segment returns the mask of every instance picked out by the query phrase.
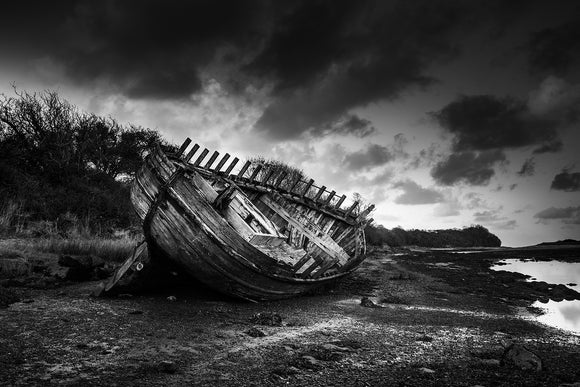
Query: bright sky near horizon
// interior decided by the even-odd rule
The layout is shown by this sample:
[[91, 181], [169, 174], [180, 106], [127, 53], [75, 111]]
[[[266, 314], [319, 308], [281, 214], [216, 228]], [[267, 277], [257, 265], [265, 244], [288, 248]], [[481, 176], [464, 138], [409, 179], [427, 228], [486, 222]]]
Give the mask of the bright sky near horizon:
[[500, 237], [505, 246], [519, 246], [568, 238], [580, 239], [580, 3], [576, 1], [248, 1], [66, 1], [53, 2], [23, 1], [4, 6], [0, 19], [0, 92], [14, 97], [13, 87], [30, 92], [54, 90], [81, 109], [128, 123], [159, 130], [167, 140], [180, 144], [187, 136], [204, 146], [244, 157], [261, 155], [291, 163], [331, 189], [348, 194], [358, 192], [377, 207], [373, 217], [383, 226], [428, 229], [461, 227], [479, 223]]

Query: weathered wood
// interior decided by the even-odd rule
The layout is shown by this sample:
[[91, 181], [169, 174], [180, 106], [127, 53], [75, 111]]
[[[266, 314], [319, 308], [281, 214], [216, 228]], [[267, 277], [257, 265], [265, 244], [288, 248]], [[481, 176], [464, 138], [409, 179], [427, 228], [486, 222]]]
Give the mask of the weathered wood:
[[185, 162], [189, 162], [193, 156], [197, 151], [199, 149], [199, 145], [197, 144], [196, 143], [188, 153], [184, 159]]
[[275, 181], [276, 182], [272, 185], [277, 188], [278, 188], [283, 181], [286, 176], [288, 173], [285, 171], [283, 171], [277, 178]]
[[229, 153], [226, 153], [215, 168], [214, 170], [217, 172], [221, 171], [220, 170], [229, 158], [230, 157]]
[[342, 265], [347, 262], [349, 257], [339, 245], [327, 235], [321, 232], [320, 228], [300, 213], [294, 212], [291, 214], [283, 207], [268, 196], [264, 195], [259, 198], [262, 201], [294, 227], [302, 232], [304, 236], [308, 237], [310, 241], [316, 245], [332, 258], [337, 258]]
[[210, 151], [206, 148], [204, 148], [204, 149], [200, 155], [193, 164], [196, 167], [200, 165], [200, 164], [209, 152]]
[[359, 222], [363, 221], [366, 216], [371, 212], [373, 211], [375, 207], [374, 205], [370, 205], [370, 206], [360, 213], [357, 218], [356, 221]]
[[314, 183], [314, 179], [310, 179], [303, 190], [300, 194], [300, 196], [304, 197], [313, 184]]
[[346, 199], [346, 195], [342, 195], [341, 197], [334, 207], [337, 209], [340, 209], [340, 207], [345, 200]]
[[183, 154], [191, 142], [191, 139], [188, 137], [181, 146], [178, 151], [176, 155], [179, 157], [180, 156]]
[[258, 164], [254, 170], [252, 174], [249, 179], [252, 182], [254, 182], [256, 177], [261, 169], [262, 169], [262, 165]]
[[231, 163], [225, 171], [224, 174], [225, 172], [226, 177], [229, 177], [230, 174], [233, 169], [238, 162], [239, 160], [236, 156]]
[[316, 202], [318, 202], [321, 196], [325, 191], [326, 190], [326, 186], [321, 186], [319, 190], [315, 196], [313, 200]]
[[[322, 192], [318, 197], [310, 192], [313, 184], [292, 179], [293, 188], [307, 197], [285, 190], [291, 185], [287, 175], [273, 173], [257, 182], [256, 177], [266, 175], [255, 171], [251, 180], [243, 177], [245, 169], [234, 178], [240, 189], [240, 199], [228, 199], [225, 193], [229, 186], [221, 169], [226, 169], [225, 176], [235, 169], [232, 165], [227, 166], [229, 159], [213, 170], [199, 167], [208, 154], [207, 150], [196, 166], [171, 157], [165, 157], [161, 151], [137, 174], [131, 192], [131, 197], [139, 216], [153, 219], [147, 228], [152, 242], [170, 260], [186, 269], [189, 274], [217, 290], [248, 299], [261, 300], [287, 297], [304, 292], [317, 284], [342, 276], [360, 262], [364, 256], [363, 224], [367, 218], [353, 228], [355, 217], [346, 218], [343, 211], [337, 211], [332, 203], [335, 193]], [[334, 241], [328, 242], [329, 234], [344, 236], [343, 246], [348, 245], [347, 250]], [[267, 196], [287, 213], [273, 209], [261, 200]], [[333, 259], [333, 243], [344, 256], [344, 263]], [[217, 211], [212, 205], [218, 196], [218, 192], [222, 192], [222, 211]], [[170, 171], [184, 170], [175, 181], [167, 176]], [[264, 231], [269, 221], [278, 235]], [[253, 203], [255, 207], [247, 206], [245, 202]], [[261, 215], [266, 221], [256, 221]], [[207, 167], [218, 161], [216, 157]]]
[[268, 182], [274, 173], [274, 169], [271, 169], [265, 176], [263, 180], [262, 179], [262, 184], [267, 185], [268, 183]]
[[298, 175], [290, 187], [288, 191], [291, 193], [295, 193], [294, 190], [299, 182], [301, 181], [301, 177], [299, 176]]
[[325, 205], [329, 205], [329, 204], [334, 196], [335, 196], [336, 192], [334, 190], [330, 192], [330, 193], [326, 199], [323, 203]]
[[243, 176], [251, 164], [251, 162], [247, 160], [237, 175], [236, 178], [237, 179], [243, 178]]
[[357, 202], [356, 200], [351, 206], [345, 213], [345, 216], [348, 216], [359, 204], [358, 200]]
[[211, 166], [216, 159], [219, 155], [219, 153], [218, 151], [214, 151], [214, 152], [206, 164], [204, 168], [206, 169], [210, 169]]

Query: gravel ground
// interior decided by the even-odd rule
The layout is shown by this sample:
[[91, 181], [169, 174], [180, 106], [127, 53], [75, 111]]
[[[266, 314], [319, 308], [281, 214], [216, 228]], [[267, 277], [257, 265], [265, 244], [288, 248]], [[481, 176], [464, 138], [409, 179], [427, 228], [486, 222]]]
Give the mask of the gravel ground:
[[[411, 252], [399, 256], [376, 250], [352, 276], [310, 295], [288, 300], [258, 304], [240, 302], [200, 289], [164, 289], [154, 294], [130, 295], [109, 299], [89, 297], [98, 282], [71, 283], [47, 289], [0, 288], [0, 300], [21, 300], [0, 310], [0, 385], [185, 385], [398, 386], [458, 386], [535, 385], [556, 386], [580, 382], [580, 337], [535, 323], [531, 315], [521, 316], [535, 298], [554, 296], [548, 288], [529, 288], [523, 277], [516, 274], [498, 274], [489, 270], [490, 264], [504, 257], [495, 253], [455, 254], [436, 252]], [[542, 371], [525, 370], [501, 360], [505, 349], [512, 341], [523, 345], [543, 359]]]

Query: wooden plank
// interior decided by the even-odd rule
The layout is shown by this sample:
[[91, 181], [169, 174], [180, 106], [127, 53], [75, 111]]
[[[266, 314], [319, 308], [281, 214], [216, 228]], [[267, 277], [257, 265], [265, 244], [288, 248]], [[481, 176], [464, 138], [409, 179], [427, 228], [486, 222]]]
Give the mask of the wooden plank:
[[336, 193], [333, 189], [329, 195], [326, 200], [325, 200], [323, 204], [327, 206], [335, 195]]
[[286, 171], [283, 171], [278, 177], [273, 185], [274, 187], [278, 188], [284, 179], [286, 177], [287, 173]]
[[323, 275], [326, 271], [336, 264], [336, 262], [332, 260], [328, 260], [322, 264], [319, 268], [311, 277], [314, 278], [318, 278]]
[[195, 166], [199, 166], [199, 165], [203, 160], [205, 157], [209, 152], [210, 151], [206, 148], [205, 148], [197, 159], [193, 164]]
[[369, 213], [373, 211], [375, 207], [374, 205], [371, 205], [364, 210], [364, 211], [359, 214], [356, 220], [357, 222], [361, 222]]
[[355, 201], [351, 206], [345, 213], [345, 216], [347, 216], [358, 206], [359, 202], [357, 201]]
[[268, 182], [272, 176], [274, 172], [274, 171], [272, 168], [266, 175], [262, 181], [262, 184], [267, 185]]
[[236, 156], [231, 163], [227, 168], [225, 171], [225, 175], [228, 176], [230, 176], [229, 175], [237, 163], [238, 163], [239, 160]]
[[338, 259], [341, 264], [347, 263], [349, 257], [339, 245], [327, 235], [322, 233], [319, 227], [300, 213], [294, 212], [291, 214], [284, 208], [267, 195], [263, 195], [260, 199], [280, 216], [286, 220], [291, 225], [297, 229], [313, 243], [331, 257]]
[[313, 258], [314, 259], [314, 263], [310, 265], [303, 271], [302, 270], [301, 277], [303, 278], [309, 276], [312, 272], [320, 267], [321, 263], [315, 259]]
[[301, 177], [299, 175], [292, 184], [289, 189], [289, 192], [294, 193], [295, 193], [294, 190], [298, 183], [301, 181]]
[[185, 162], [189, 162], [193, 156], [199, 148], [200, 146], [197, 144], [195, 144], [184, 159]]
[[236, 177], [236, 179], [243, 178], [243, 176], [251, 164], [251, 162], [247, 160], [239, 172]]
[[258, 164], [254, 170], [252, 174], [249, 179], [252, 183], [254, 181], [259, 172], [262, 168], [262, 165]]
[[254, 245], [277, 246], [281, 245], [285, 241], [285, 237], [268, 234], [255, 233], [248, 241]]
[[317, 262], [307, 253], [295, 264], [293, 268], [294, 268], [296, 274], [300, 274], [310, 266], [312, 264]]
[[346, 198], [346, 195], [342, 195], [338, 202], [337, 203], [334, 207], [337, 209], [340, 209], [340, 207]]
[[218, 164], [215, 169], [216, 172], [219, 172], [220, 170], [229, 158], [230, 157], [229, 153], [226, 153], [223, 158], [222, 158]]
[[305, 195], [313, 184], [314, 183], [314, 179], [310, 179], [309, 181], [303, 190], [300, 194], [300, 196], [304, 197]]
[[210, 169], [211, 166], [216, 159], [219, 155], [219, 153], [218, 151], [214, 151], [214, 152], [206, 164], [204, 168], [206, 169]]
[[321, 195], [325, 192], [326, 188], [326, 186], [322, 186], [319, 190], [315, 196], [313, 200], [316, 202], [320, 199]]
[[178, 157], [182, 155], [185, 151], [191, 142], [191, 140], [188, 136], [179, 149], [177, 153], [177, 155]]

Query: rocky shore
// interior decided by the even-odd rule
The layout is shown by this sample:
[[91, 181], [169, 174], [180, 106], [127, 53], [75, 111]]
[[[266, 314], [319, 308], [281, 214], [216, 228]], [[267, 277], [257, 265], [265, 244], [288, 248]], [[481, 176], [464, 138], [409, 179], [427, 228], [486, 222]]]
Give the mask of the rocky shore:
[[[0, 385], [314, 385], [494, 386], [499, 385], [553, 386], [580, 385], [580, 337], [534, 322], [530, 305], [537, 299], [580, 299], [572, 289], [528, 283], [520, 274], [490, 271], [489, 266], [507, 256], [498, 251], [469, 254], [453, 254], [449, 252], [375, 250], [353, 275], [331, 286], [301, 298], [260, 304], [247, 303], [225, 298], [202, 288], [165, 288], [145, 295], [125, 294], [108, 299], [90, 297], [108, 266], [82, 260], [92, 270], [79, 278], [74, 274], [52, 276], [57, 268], [76, 267], [78, 258], [52, 258], [53, 272], [38, 270], [32, 277], [4, 280], [0, 289], [0, 348]], [[53, 278], [43, 286], [41, 278]]]

